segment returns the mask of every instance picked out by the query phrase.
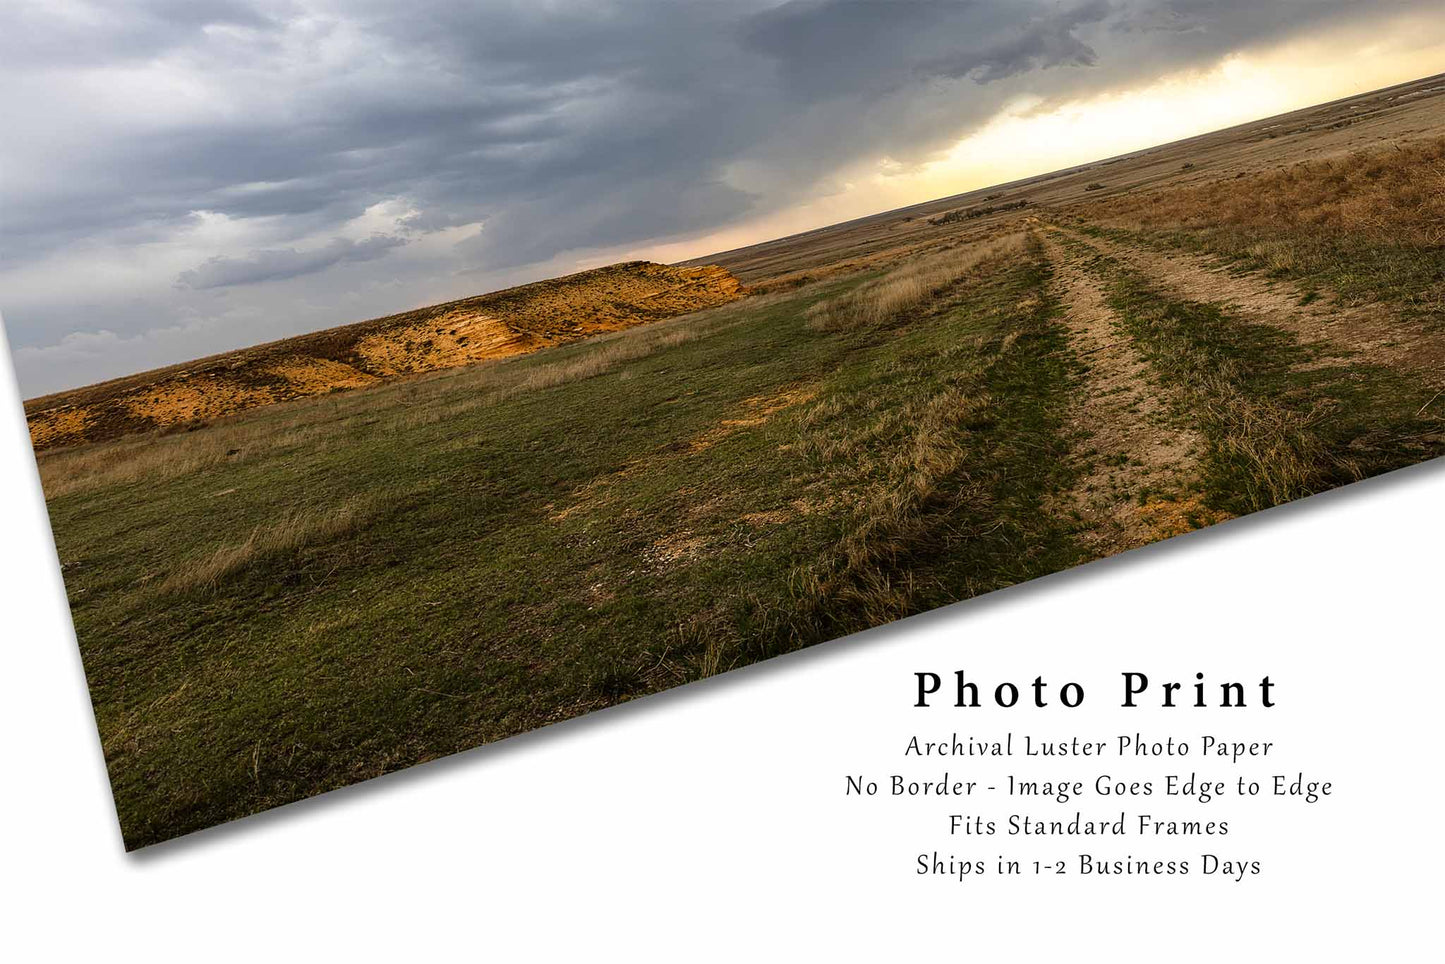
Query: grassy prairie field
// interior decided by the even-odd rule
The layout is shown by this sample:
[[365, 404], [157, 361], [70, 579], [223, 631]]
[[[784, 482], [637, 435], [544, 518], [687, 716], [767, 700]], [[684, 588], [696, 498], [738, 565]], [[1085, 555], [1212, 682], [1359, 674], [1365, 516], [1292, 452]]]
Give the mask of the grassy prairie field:
[[125, 839], [135, 848], [1445, 454], [1445, 146], [1441, 99], [1425, 82], [1159, 149], [708, 258], [751, 288], [743, 299], [539, 351], [259, 407], [180, 432], [152, 432], [40, 452], [40, 467]]

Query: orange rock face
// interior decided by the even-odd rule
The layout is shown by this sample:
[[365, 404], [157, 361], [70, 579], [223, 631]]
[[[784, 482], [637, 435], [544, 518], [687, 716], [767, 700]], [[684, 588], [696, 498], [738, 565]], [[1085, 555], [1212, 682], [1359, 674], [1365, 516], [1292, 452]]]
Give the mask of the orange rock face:
[[25, 405], [34, 446], [43, 449], [181, 425], [191, 425], [280, 401], [361, 387], [382, 379], [454, 367], [532, 351], [719, 305], [742, 297], [743, 286], [728, 270], [716, 266], [676, 267], [646, 262], [629, 262], [318, 332], [32, 400]]

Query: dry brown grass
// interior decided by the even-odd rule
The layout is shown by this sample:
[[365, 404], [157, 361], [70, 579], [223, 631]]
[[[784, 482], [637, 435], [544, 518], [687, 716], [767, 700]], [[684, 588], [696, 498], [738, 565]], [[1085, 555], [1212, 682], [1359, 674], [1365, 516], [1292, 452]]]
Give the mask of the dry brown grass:
[[[1201, 186], [1120, 197], [1089, 208], [1089, 216], [1140, 228], [1199, 228], [1228, 225], [1283, 232], [1348, 232], [1389, 243], [1432, 247], [1445, 244], [1445, 138], [1436, 138], [1404, 146], [1338, 158], [1303, 162], [1261, 175], [1213, 182]], [[1275, 256], [1291, 258], [1284, 246], [1276, 245]]]
[[1323, 404], [1307, 410], [1289, 409], [1245, 394], [1227, 373], [1216, 372], [1198, 375], [1198, 383], [1189, 393], [1203, 418], [1216, 427], [1221, 454], [1238, 461], [1244, 468], [1243, 487], [1251, 509], [1262, 509], [1297, 499], [1319, 489], [1322, 467], [1348, 470], [1358, 477], [1358, 470], [1334, 460], [1314, 430], [1330, 410]]
[[898, 581], [894, 575], [907, 569], [897, 564], [904, 555], [927, 543], [932, 523], [927, 509], [944, 480], [952, 478], [962, 466], [967, 452], [957, 441], [957, 427], [987, 403], [987, 398], [967, 396], [953, 388], [887, 418], [895, 418], [913, 426], [912, 440], [890, 452], [882, 469], [883, 478], [866, 486], [856, 504], [853, 524], [838, 544], [832, 569], [807, 572], [807, 584], [796, 587], [805, 607], [840, 604], [864, 612], [869, 620], [911, 610], [914, 586], [908, 580]]
[[698, 676], [702, 678], [709, 678], [717, 675], [731, 667], [724, 664], [727, 644], [723, 637], [714, 633], [708, 636], [699, 665]]
[[625, 333], [632, 337], [619, 337], [600, 345], [594, 350], [577, 359], [534, 367], [517, 386], [517, 390], [524, 391], [548, 388], [593, 377], [614, 371], [624, 364], [641, 359], [662, 350], [695, 340], [702, 335], [697, 329], [672, 327], [664, 329], [640, 329]]
[[336, 506], [303, 508], [284, 515], [272, 523], [257, 527], [241, 543], [220, 547], [208, 556], [184, 562], [167, 576], [160, 586], [161, 592], [176, 593], [212, 589], [255, 566], [272, 563], [310, 547], [333, 542], [356, 533], [378, 515], [387, 500], [381, 495], [369, 494], [353, 498]]
[[909, 263], [844, 295], [820, 302], [809, 309], [806, 316], [807, 324], [815, 330], [824, 331], [872, 327], [891, 323], [907, 313], [925, 305], [986, 263], [1022, 252], [1027, 234], [1019, 232]]
[[294, 446], [325, 434], [325, 430], [303, 416], [276, 421], [223, 423], [202, 431], [170, 435], [154, 433], [115, 441], [36, 453], [43, 489], [47, 500], [114, 485], [142, 482], [153, 484], [201, 472], [281, 448]]
[[[881, 403], [877, 397], [845, 399], [836, 396], [810, 408], [798, 422], [797, 453], [831, 469], [845, 486], [855, 487], [848, 524], [829, 557], [793, 573], [793, 602], [804, 621], [840, 606], [875, 622], [912, 611], [916, 589], [902, 560], [935, 542], [934, 504], [945, 487], [952, 503], [968, 502], [981, 511], [989, 498], [985, 488], [968, 479], [969, 452], [959, 429], [990, 405], [990, 397], [980, 389], [957, 384], [896, 404]], [[963, 380], [972, 385], [1010, 352], [1016, 340], [1009, 336], [990, 351], [986, 339], [969, 340], [947, 351], [950, 355], [970, 360]]]

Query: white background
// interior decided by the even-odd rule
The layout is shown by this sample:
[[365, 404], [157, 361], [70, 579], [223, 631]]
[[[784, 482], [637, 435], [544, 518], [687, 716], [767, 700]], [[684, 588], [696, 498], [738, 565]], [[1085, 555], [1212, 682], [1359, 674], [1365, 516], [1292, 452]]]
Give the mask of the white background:
[[[9, 364], [0, 365], [0, 583], [4, 615], [3, 941], [21, 960], [118, 954], [158, 960], [416, 957], [444, 953], [548, 960], [561, 956], [694, 959], [830, 954], [843, 959], [989, 955], [1008, 960], [1420, 959], [1434, 954], [1440, 893], [1440, 604], [1445, 464], [1428, 465], [943, 611], [126, 856], [123, 852], [50, 535]], [[931, 850], [989, 858], [1022, 845], [947, 837], [952, 802], [845, 798], [844, 773], [963, 773], [969, 762], [903, 763], [907, 736], [1000, 735], [1009, 729], [1054, 737], [1131, 732], [1276, 740], [1280, 763], [1248, 768], [1262, 775], [1304, 769], [1336, 783], [1336, 797], [1319, 806], [1211, 804], [1234, 828], [1223, 843], [1046, 845], [1047, 850], [1194, 856], [1204, 850], [1262, 860], [1264, 873], [1238, 884], [1216, 878], [993, 877], [963, 882], [914, 874], [916, 855]], [[1080, 710], [911, 708], [914, 671], [962, 669], [978, 680], [1082, 682], [1089, 696]], [[1274, 679], [1278, 706], [1268, 711], [1117, 709], [1117, 673], [1137, 669], [1159, 679]], [[1100, 766], [1009, 764], [1031, 778], [1093, 775]], [[1152, 802], [1145, 812], [1195, 817], [1189, 807]], [[1156, 778], [1170, 767], [1130, 766]], [[1230, 777], [1233, 768], [1186, 763]]]

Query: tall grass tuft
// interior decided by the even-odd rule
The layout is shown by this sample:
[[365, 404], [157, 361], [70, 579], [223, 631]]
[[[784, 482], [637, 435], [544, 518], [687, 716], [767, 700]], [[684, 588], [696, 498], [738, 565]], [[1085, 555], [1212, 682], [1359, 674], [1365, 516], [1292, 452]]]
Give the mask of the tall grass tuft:
[[268, 524], [258, 526], [240, 543], [220, 547], [210, 555], [184, 562], [167, 576], [159, 588], [164, 593], [180, 593], [212, 590], [247, 571], [295, 557], [307, 549], [334, 542], [353, 535], [376, 518], [385, 501], [381, 496], [367, 495], [355, 497], [334, 507], [305, 508], [288, 513]]
[[1021, 253], [1027, 236], [1020, 232], [965, 248], [920, 260], [897, 269], [844, 295], [817, 303], [806, 312], [806, 323], [816, 331], [831, 331], [885, 326], [899, 320], [909, 312], [920, 308], [967, 277], [978, 267], [988, 262]]

